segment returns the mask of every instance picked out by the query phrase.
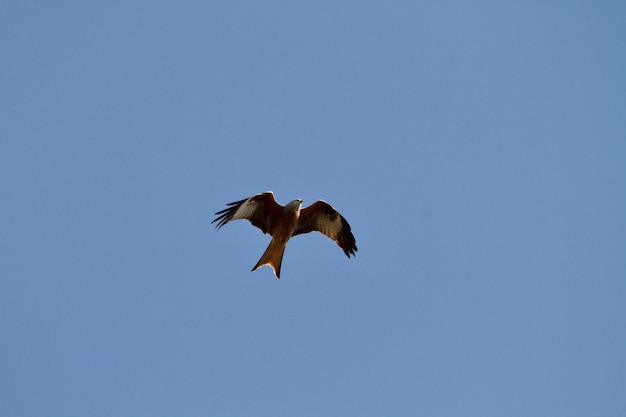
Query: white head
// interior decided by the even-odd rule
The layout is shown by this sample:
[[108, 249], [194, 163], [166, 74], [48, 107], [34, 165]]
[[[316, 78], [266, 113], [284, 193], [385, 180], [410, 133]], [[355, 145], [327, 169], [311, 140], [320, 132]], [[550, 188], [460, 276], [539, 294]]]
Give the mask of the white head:
[[299, 213], [302, 203], [302, 199], [296, 199], [292, 201], [285, 206], [285, 209]]

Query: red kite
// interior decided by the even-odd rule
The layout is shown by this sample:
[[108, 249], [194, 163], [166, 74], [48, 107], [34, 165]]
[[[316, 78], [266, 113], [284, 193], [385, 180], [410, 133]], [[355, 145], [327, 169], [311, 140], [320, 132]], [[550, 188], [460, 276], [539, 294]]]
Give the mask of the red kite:
[[216, 228], [220, 228], [231, 220], [246, 219], [263, 232], [272, 236], [272, 240], [262, 256], [252, 270], [253, 271], [264, 265], [269, 265], [274, 271], [276, 277], [280, 279], [280, 272], [283, 255], [288, 240], [293, 236], [314, 231], [318, 231], [336, 242], [342, 249], [348, 258], [358, 250], [349, 223], [330, 205], [324, 201], [320, 200], [301, 210], [302, 200], [298, 199], [292, 201], [284, 207], [275, 200], [273, 192], [269, 191], [257, 194], [249, 198], [228, 204], [228, 208], [214, 213], [218, 216], [212, 223], [217, 222]]

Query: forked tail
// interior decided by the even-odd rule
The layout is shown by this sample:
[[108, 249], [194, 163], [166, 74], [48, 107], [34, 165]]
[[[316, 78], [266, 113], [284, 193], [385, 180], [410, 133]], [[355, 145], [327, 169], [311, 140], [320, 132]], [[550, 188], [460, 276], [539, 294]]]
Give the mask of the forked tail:
[[253, 268], [252, 271], [264, 265], [269, 265], [273, 269], [275, 274], [278, 279], [280, 278], [280, 272], [282, 260], [284, 252], [286, 246], [286, 242], [281, 242], [273, 238], [262, 256], [258, 262]]

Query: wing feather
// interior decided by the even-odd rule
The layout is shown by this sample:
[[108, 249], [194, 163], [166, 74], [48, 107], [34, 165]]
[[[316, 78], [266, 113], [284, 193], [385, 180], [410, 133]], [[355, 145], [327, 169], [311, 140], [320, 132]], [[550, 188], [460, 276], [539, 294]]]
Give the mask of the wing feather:
[[220, 228], [231, 220], [246, 219], [265, 233], [271, 233], [272, 221], [276, 212], [283, 208], [277, 203], [272, 191], [260, 193], [246, 199], [226, 204], [230, 207], [215, 213], [218, 216], [211, 222], [216, 224], [216, 228]]
[[308, 233], [313, 231], [317, 231], [325, 235], [337, 243], [342, 249], [347, 257], [354, 256], [357, 249], [356, 243], [349, 224], [343, 216], [329, 204], [322, 200], [319, 200], [307, 207], [301, 210], [298, 225], [293, 235]]

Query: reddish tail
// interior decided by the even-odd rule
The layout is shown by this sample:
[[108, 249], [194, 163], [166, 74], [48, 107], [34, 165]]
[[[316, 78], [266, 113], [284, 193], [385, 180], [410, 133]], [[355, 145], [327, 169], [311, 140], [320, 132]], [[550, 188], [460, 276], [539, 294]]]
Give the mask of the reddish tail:
[[281, 242], [273, 238], [262, 256], [258, 262], [251, 271], [253, 271], [260, 267], [264, 265], [269, 265], [273, 269], [275, 274], [278, 279], [280, 278], [280, 272], [282, 260], [284, 252], [286, 246], [286, 242]]

